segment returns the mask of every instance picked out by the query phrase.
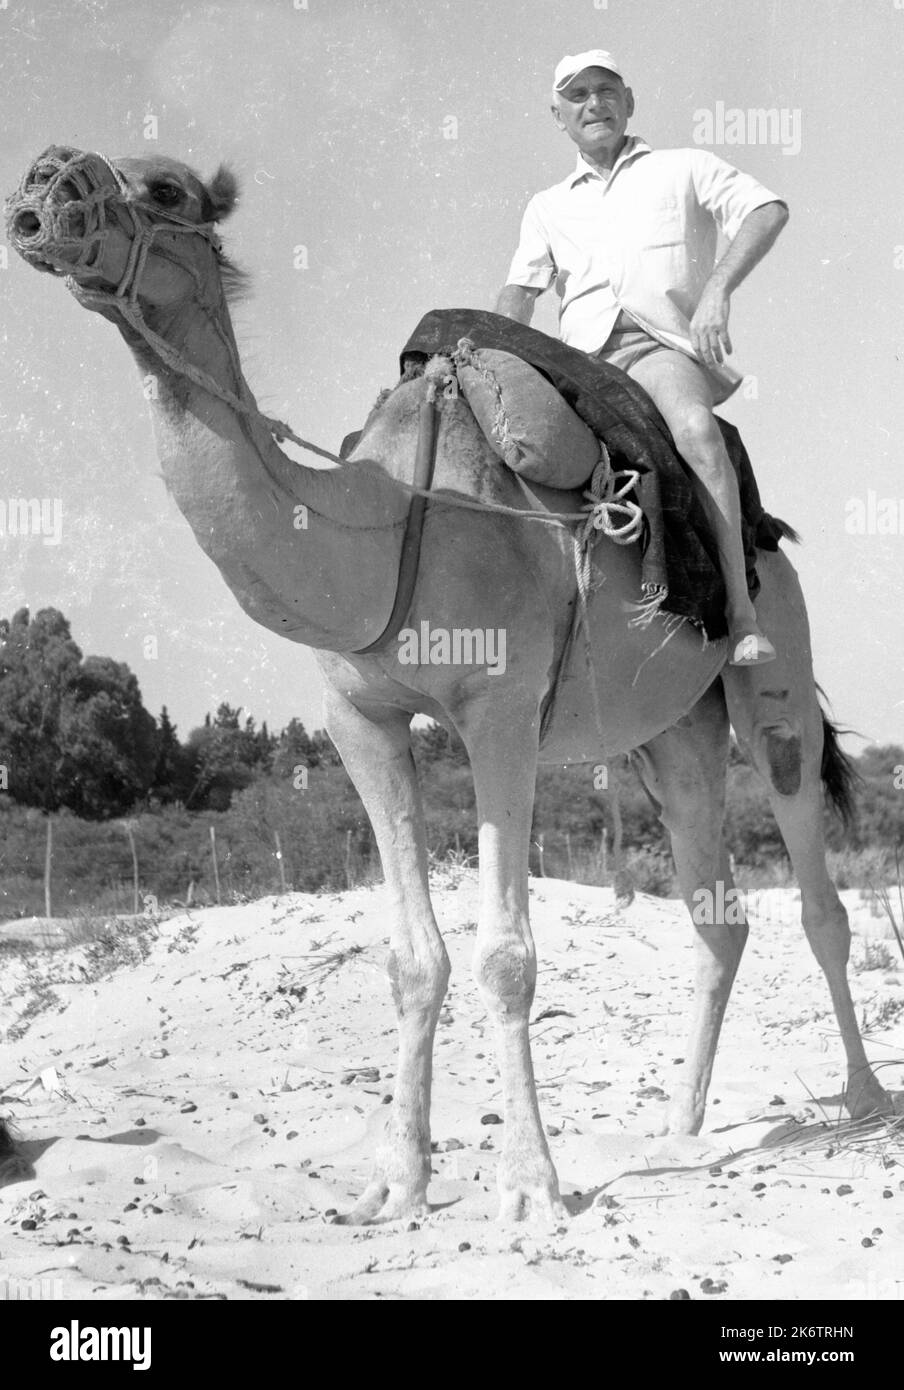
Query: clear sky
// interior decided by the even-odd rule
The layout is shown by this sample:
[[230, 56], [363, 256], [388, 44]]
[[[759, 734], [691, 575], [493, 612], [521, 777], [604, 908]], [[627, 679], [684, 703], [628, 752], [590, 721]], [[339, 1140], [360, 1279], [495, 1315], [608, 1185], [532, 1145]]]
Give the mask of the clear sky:
[[[206, 175], [225, 157], [242, 178], [242, 204], [226, 228], [228, 250], [253, 273], [254, 293], [235, 313], [246, 373], [264, 408], [330, 448], [360, 422], [382, 386], [395, 382], [398, 350], [422, 312], [438, 305], [491, 307], [515, 246], [521, 212], [529, 194], [565, 176], [575, 155], [547, 111], [552, 69], [562, 54], [600, 45], [618, 54], [638, 102], [631, 129], [661, 147], [693, 145], [701, 110], [775, 108], [800, 140], [712, 146], [789, 201], [792, 220], [772, 252], [733, 299], [732, 330], [738, 363], [756, 382], [724, 408], [747, 440], [766, 505], [801, 529], [805, 544], [793, 553], [810, 607], [817, 673], [840, 719], [876, 742], [904, 741], [904, 404], [902, 348], [904, 113], [904, 0], [501, 0], [232, 0], [210, 5], [168, 0], [0, 0], [0, 192], [12, 191], [31, 159], [51, 142], [133, 156], [154, 149], [187, 160]], [[11, 254], [0, 256], [0, 496], [61, 499], [61, 543], [0, 534], [0, 615], [54, 604], [67, 614], [82, 650], [126, 661], [137, 674], [149, 710], [167, 703], [183, 734], [224, 699], [279, 727], [296, 714], [310, 727], [319, 725], [319, 685], [310, 656], [246, 619], [169, 499], [159, 476], [137, 370], [113, 327], [86, 312], [50, 276], [38, 276]], [[554, 332], [554, 305], [548, 297], [534, 322]], [[850, 533], [859, 498], [867, 534]]]

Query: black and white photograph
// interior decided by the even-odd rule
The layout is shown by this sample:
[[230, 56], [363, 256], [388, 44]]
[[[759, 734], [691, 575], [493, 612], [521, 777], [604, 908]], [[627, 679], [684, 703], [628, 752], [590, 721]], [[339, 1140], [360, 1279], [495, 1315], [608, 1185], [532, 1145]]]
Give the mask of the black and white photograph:
[[175, 1303], [227, 1303], [260, 1328], [297, 1302], [594, 1302], [662, 1306], [634, 1327], [701, 1326], [706, 1366], [745, 1361], [868, 1370], [865, 1318], [904, 1298], [904, 251], [904, 0], [0, 0], [0, 1299], [45, 1320], [33, 1363], [160, 1368]]

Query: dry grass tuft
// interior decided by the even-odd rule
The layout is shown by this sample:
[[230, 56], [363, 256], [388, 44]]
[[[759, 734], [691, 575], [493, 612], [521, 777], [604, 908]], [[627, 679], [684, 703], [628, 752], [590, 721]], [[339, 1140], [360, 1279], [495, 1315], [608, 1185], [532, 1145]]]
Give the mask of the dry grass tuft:
[[305, 954], [302, 959], [311, 963], [302, 968], [301, 973], [304, 978], [322, 986], [325, 980], [340, 969], [349, 961], [365, 954], [367, 947], [356, 944], [337, 950], [329, 951], [322, 949], [334, 938], [332, 934], [320, 943], [315, 943], [315, 949]]

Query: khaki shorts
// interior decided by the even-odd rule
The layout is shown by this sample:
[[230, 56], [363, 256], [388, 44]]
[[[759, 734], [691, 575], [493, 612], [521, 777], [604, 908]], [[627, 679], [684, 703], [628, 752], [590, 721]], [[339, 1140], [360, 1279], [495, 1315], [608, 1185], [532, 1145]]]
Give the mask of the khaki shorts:
[[668, 347], [652, 337], [635, 322], [623, 309], [619, 314], [607, 340], [599, 350], [591, 355], [623, 370], [631, 376], [631, 369], [639, 360], [661, 355], [664, 361], [679, 357], [685, 364], [692, 361], [708, 386], [713, 406], [722, 403], [736, 388], [710, 372], [704, 365], [673, 348]]

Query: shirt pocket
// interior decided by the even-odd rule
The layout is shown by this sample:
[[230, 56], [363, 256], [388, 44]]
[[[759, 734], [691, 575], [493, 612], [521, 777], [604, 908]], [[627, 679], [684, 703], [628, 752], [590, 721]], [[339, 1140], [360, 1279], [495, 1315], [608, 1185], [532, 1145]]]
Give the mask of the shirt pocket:
[[634, 219], [639, 243], [650, 249], [684, 244], [687, 236], [687, 228], [682, 204], [675, 195], [642, 202], [637, 208]]

